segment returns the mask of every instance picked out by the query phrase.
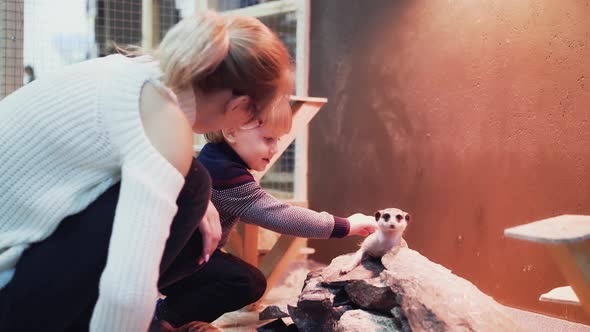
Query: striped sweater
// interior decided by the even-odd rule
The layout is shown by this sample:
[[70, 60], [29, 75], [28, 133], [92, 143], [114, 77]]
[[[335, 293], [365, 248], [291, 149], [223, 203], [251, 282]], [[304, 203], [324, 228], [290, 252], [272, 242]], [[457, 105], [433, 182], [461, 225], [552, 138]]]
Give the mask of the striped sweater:
[[289, 205], [275, 198], [269, 194], [257, 183], [252, 175], [248, 170], [247, 165], [227, 143], [207, 143], [199, 154], [198, 159], [210, 173], [212, 180], [212, 201], [219, 213], [222, 227], [222, 237], [219, 243], [220, 248], [226, 243], [231, 230], [239, 221], [260, 226], [279, 233], [308, 238], [320, 238], [343, 237], [348, 234], [350, 227], [348, 219], [331, 215], [326, 212], [318, 212], [308, 209]]

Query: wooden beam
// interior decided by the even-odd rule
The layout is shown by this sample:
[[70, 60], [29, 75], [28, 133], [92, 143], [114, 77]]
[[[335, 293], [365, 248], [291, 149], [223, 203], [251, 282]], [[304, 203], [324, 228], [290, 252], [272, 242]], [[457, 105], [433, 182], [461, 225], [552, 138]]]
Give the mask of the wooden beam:
[[[544, 244], [551, 254], [555, 262], [586, 312], [590, 315], [590, 216], [582, 215], [562, 215], [506, 229], [504, 233], [506, 236], [522, 240]], [[549, 298], [556, 293], [546, 294], [541, 296], [541, 300]], [[560, 292], [564, 292], [563, 287]]]
[[254, 266], [258, 267], [258, 253], [259, 255], [258, 246], [258, 226], [251, 224], [247, 224], [243, 224], [244, 229], [243, 236], [243, 259], [247, 262]]
[[141, 46], [145, 49], [152, 49], [154, 45], [153, 44], [153, 0], [142, 0], [142, 42]]
[[243, 257], [243, 244], [242, 237], [238, 233], [236, 229], [234, 229], [230, 234], [228, 240], [224, 246], [224, 250], [229, 253], [235, 256], [239, 257]]
[[[295, 71], [296, 95], [301, 96], [308, 96], [310, 40], [310, 0], [297, 0], [298, 7], [296, 14], [296, 52], [295, 56], [296, 62]], [[293, 195], [295, 200], [304, 201], [308, 201], [308, 169], [309, 127], [305, 127], [297, 136], [295, 142], [295, 155], [297, 156], [294, 162], [294, 184]], [[324, 99], [324, 103], [328, 100]]]
[[584, 309], [587, 314], [590, 315], [590, 241], [584, 241], [580, 242], [563, 244], [554, 244], [545, 246], [550, 250], [555, 262], [559, 267], [567, 282], [572, 288]]
[[147, 49], [151, 49], [155, 48], [159, 45], [160, 39], [160, 0], [142, 0], [142, 48]]
[[327, 99], [323, 98], [301, 97], [295, 97], [291, 97], [293, 113], [294, 113], [293, 118], [292, 128], [290, 132], [281, 138], [277, 148], [278, 152], [274, 156], [265, 170], [261, 172], [254, 172], [253, 175], [258, 182], [274, 164], [282, 154], [293, 141], [299, 132], [307, 126], [311, 120], [319, 111], [322, 106], [326, 103]]
[[267, 290], [265, 294], [276, 285], [280, 277], [286, 270], [290, 262], [294, 261], [296, 257], [300, 254], [300, 250], [305, 247], [307, 242], [305, 238], [293, 237], [295, 236], [282, 235], [267, 255], [265, 256], [260, 264], [260, 269], [266, 277], [267, 281]]
[[214, 9], [215, 9], [217, 5], [217, 1], [207, 0], [194, 0], [195, 2], [195, 13], [197, 13], [205, 11], [209, 9], [209, 8]]

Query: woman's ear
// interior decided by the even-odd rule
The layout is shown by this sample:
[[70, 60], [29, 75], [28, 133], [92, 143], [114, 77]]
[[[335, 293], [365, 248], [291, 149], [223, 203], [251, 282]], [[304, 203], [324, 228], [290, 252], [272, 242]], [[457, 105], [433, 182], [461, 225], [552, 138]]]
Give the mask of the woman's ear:
[[236, 97], [232, 97], [226, 105], [225, 114], [226, 119], [229, 121], [228, 126], [233, 126], [238, 127], [244, 124], [251, 119], [252, 112], [250, 107], [252, 100], [249, 96], [238, 96]]
[[248, 112], [251, 100], [252, 99], [248, 96], [242, 95], [243, 96], [239, 96], [231, 98], [228, 103], [226, 107], [226, 113], [237, 111], [243, 111]]
[[229, 128], [227, 128], [222, 130], [222, 133], [224, 138], [227, 143], [231, 144], [235, 143], [236, 139], [236, 135], [237, 129], [233, 127]]

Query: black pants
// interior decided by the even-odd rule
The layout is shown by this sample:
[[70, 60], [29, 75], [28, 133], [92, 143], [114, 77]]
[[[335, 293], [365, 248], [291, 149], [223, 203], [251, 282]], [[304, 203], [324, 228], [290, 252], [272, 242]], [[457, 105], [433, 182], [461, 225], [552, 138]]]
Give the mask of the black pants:
[[[105, 266], [115, 210], [119, 194], [119, 185], [115, 185], [105, 192], [82, 212], [64, 219], [50, 237], [32, 245], [23, 254], [16, 266], [15, 274], [10, 283], [0, 291], [0, 331], [88, 331], [91, 314], [98, 295], [99, 278]], [[214, 316], [207, 311], [214, 309], [216, 316], [223, 305], [211, 306], [211, 302], [226, 301], [229, 297], [202, 300], [202, 293], [195, 292], [199, 287], [207, 288], [207, 284], [197, 285], [192, 283], [207, 283], [208, 278], [198, 279], [200, 268], [196, 263], [202, 251], [201, 237], [197, 227], [206, 210], [210, 194], [211, 183], [208, 174], [202, 165], [195, 160], [177, 201], [179, 209], [173, 221], [161, 263], [159, 286], [169, 297], [171, 304], [174, 300], [191, 309], [181, 313], [184, 320], [196, 320], [196, 313]]]
[[159, 290], [167, 296], [158, 309], [157, 313], [159, 318], [169, 321], [175, 326], [179, 326], [194, 320], [212, 322], [224, 313], [239, 309], [260, 299], [266, 289], [266, 280], [261, 271], [235, 256], [216, 250], [208, 262], [202, 269], [178, 282]]

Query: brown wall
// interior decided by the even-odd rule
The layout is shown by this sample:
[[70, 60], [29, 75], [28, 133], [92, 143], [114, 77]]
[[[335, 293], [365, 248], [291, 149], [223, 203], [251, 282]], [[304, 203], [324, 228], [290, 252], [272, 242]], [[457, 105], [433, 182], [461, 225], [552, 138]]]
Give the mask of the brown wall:
[[[312, 2], [310, 95], [329, 97], [329, 102], [311, 124], [309, 196], [311, 207], [344, 216], [359, 211], [370, 213], [379, 208], [395, 206], [411, 212], [415, 218], [406, 235], [411, 247], [469, 280], [502, 303], [580, 321], [590, 322], [579, 308], [537, 302], [539, 294], [566, 283], [542, 246], [502, 237], [504, 228], [564, 213], [590, 214], [590, 85], [586, 85], [586, 75], [590, 80], [590, 9], [588, 1], [562, 0], [447, 1], [439, 0], [394, 1], [390, 0], [359, 1], [324, 0]], [[319, 251], [312, 258], [326, 262], [337, 255], [355, 250], [358, 238], [309, 242]]]

